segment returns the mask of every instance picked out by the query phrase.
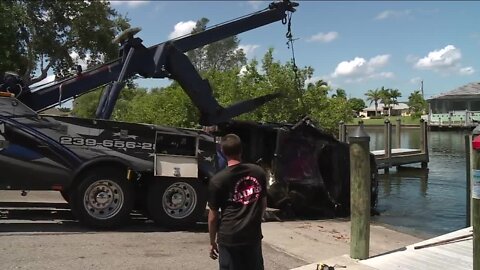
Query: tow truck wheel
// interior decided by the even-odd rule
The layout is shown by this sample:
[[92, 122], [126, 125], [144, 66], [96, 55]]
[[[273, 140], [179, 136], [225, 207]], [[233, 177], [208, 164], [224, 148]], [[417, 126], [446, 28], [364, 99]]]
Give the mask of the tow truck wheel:
[[96, 228], [107, 228], [116, 227], [126, 222], [133, 207], [134, 201], [134, 190], [132, 184], [127, 181], [126, 177], [121, 170], [111, 169], [103, 169], [90, 172], [86, 174], [78, 185], [71, 194], [71, 199], [70, 201], [73, 214], [78, 218], [80, 222], [88, 226]]
[[158, 180], [153, 182], [149, 188], [147, 199], [147, 204], [149, 215], [157, 224], [171, 228], [182, 228], [192, 226], [200, 220], [206, 209], [207, 193], [207, 185], [196, 180], [196, 179], [182, 181]]

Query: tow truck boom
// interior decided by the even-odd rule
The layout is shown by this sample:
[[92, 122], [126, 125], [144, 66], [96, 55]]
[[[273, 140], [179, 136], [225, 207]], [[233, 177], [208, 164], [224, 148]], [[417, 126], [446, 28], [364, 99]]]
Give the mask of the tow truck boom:
[[201, 115], [199, 123], [203, 125], [214, 125], [254, 109], [278, 96], [273, 94], [243, 101], [226, 108], [221, 107], [213, 96], [211, 87], [207, 80], [203, 80], [190, 61], [184, 53], [191, 50], [280, 20], [285, 20], [287, 12], [294, 12], [299, 3], [293, 3], [288, 0], [280, 2], [274, 2], [269, 5], [268, 9], [213, 27], [202, 32], [171, 40], [146, 48], [142, 43], [142, 39], [132, 36], [140, 30], [126, 33], [126, 37], [121, 38], [120, 58], [84, 72], [79, 71], [77, 75], [64, 79], [53, 84], [23, 92], [19, 99], [35, 111], [41, 111], [55, 106], [64, 101], [86, 93], [106, 84], [96, 112], [96, 117], [100, 119], [109, 119], [111, 115], [120, 91], [124, 86], [124, 80], [138, 74], [146, 78], [171, 78], [178, 82], [199, 110]]

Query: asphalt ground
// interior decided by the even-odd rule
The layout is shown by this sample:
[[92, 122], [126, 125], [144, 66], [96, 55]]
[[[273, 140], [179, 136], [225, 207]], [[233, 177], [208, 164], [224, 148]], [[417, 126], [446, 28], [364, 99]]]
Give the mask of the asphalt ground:
[[[172, 231], [158, 226], [141, 215], [133, 213], [131, 221], [120, 229], [105, 231], [90, 230], [80, 225], [73, 217], [67, 205], [57, 193], [47, 192], [31, 192], [25, 197], [19, 196], [20, 192], [6, 191], [0, 191], [0, 269], [106, 269], [218, 269], [218, 262], [209, 258], [209, 242], [207, 223], [199, 223], [188, 231]], [[269, 244], [264, 241], [263, 246], [265, 269], [291, 269], [308, 263], [301, 258]]]

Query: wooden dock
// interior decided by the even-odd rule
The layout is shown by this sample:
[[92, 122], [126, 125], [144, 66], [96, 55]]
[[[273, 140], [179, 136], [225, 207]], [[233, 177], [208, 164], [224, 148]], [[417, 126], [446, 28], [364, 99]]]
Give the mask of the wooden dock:
[[472, 226], [453, 232], [423, 241], [419, 243], [408, 246], [406, 248], [394, 251], [383, 255], [379, 255], [359, 262], [362, 264], [377, 269], [419, 270], [436, 269], [442, 269], [469, 270], [473, 269], [473, 241]]
[[389, 167], [398, 166], [417, 163], [428, 163], [428, 156], [419, 149], [392, 149], [390, 157], [385, 156], [385, 150], [379, 150], [371, 151], [371, 153], [375, 155], [376, 160], [377, 164], [377, 168], [382, 169]]
[[[393, 136], [392, 131], [392, 124], [387, 120], [385, 121], [384, 130], [384, 134], [385, 142], [383, 150], [375, 150], [370, 152], [375, 156], [378, 169], [383, 169], [387, 173], [391, 167], [411, 164], [420, 163], [422, 168], [427, 168], [429, 160], [428, 145], [428, 124], [422, 119], [420, 125], [415, 126], [412, 128], [419, 128], [420, 130], [420, 149], [412, 149], [400, 148], [401, 140], [400, 142], [402, 126], [399, 118], [398, 120], [397, 118], [395, 130], [395, 140], [397, 148], [392, 147]], [[346, 125], [341, 122], [339, 129], [339, 139], [342, 141], [347, 142]], [[358, 125], [348, 125], [350, 127], [358, 127]], [[410, 124], [409, 129], [413, 127]]]

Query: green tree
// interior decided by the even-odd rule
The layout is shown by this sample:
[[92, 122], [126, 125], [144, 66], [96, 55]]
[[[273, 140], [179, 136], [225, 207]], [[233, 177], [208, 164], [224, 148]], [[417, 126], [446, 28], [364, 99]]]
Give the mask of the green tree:
[[401, 92], [397, 89], [390, 89], [390, 92], [391, 104], [396, 105], [398, 105], [398, 98], [402, 97], [402, 96]]
[[410, 94], [408, 98], [408, 103], [409, 109], [411, 113], [412, 118], [418, 118], [427, 111], [427, 107], [428, 107], [427, 103], [423, 97], [420, 91], [417, 90]]
[[[45, 78], [51, 68], [55, 75], [63, 76], [69, 73], [70, 68], [75, 64], [70, 54], [75, 52], [81, 60], [85, 60], [90, 65], [94, 65], [104, 60], [108, 60], [117, 56], [117, 45], [110, 42], [118, 32], [129, 27], [128, 20], [118, 15], [115, 10], [111, 8], [108, 1], [62, 1], [56, 0], [52, 1], [42, 0], [37, 1], [19, 0], [12, 1], [0, 1], [0, 55], [0, 73], [7, 71], [13, 71], [19, 73], [27, 84], [37, 82]], [[33, 78], [36, 70], [40, 71], [40, 76]]]
[[401, 96], [400, 92], [397, 89], [395, 93], [394, 90], [387, 88], [386, 88], [382, 86], [380, 90], [379, 91], [381, 99], [381, 100], [384, 105], [388, 110], [388, 116], [391, 116], [391, 110], [393, 105], [398, 103], [395, 99], [399, 97], [395, 97], [393, 96], [398, 94]]
[[[100, 87], [88, 93], [75, 98], [71, 114], [77, 117], [88, 118], [95, 118], [95, 114], [101, 95], [104, 91], [103, 87]], [[147, 89], [143, 88], [129, 88], [125, 87], [125, 88], [121, 90], [112, 115], [112, 120], [124, 120], [131, 110], [135, 110], [135, 106], [131, 105], [132, 100], [137, 96], [143, 96], [147, 94]]]
[[[288, 62], [284, 64], [273, 58], [273, 49], [267, 51], [260, 63], [254, 59], [248, 62], [241, 74], [239, 68], [231, 68], [225, 71], [213, 69], [203, 71], [204, 76], [211, 83], [214, 96], [222, 106], [228, 106], [240, 101], [272, 93], [281, 93], [282, 97], [269, 102], [252, 112], [237, 117], [237, 119], [265, 122], [283, 122], [294, 123], [307, 114], [324, 130], [335, 133], [340, 120], [347, 121], [352, 118], [351, 109], [346, 99], [341, 97], [330, 97], [331, 90], [322, 80], [305, 85], [305, 81], [312, 77], [313, 71], [312, 67], [299, 68], [297, 74], [300, 84], [298, 88], [292, 63]], [[114, 111], [114, 119], [131, 122], [137, 122], [184, 127], [198, 127], [199, 113], [177, 82], [173, 82], [169, 87], [147, 91], [142, 91], [132, 97], [129, 91], [123, 91], [117, 104], [125, 104], [123, 108]], [[96, 93], [87, 103], [92, 105], [89, 111], [90, 115], [94, 112], [99, 98], [100, 93]]]
[[378, 107], [378, 103], [381, 99], [382, 97], [380, 91], [377, 89], [373, 90], [368, 90], [365, 94], [367, 97], [367, 101], [370, 101], [370, 106], [373, 102], [374, 103], [375, 109], [375, 116], [377, 116]]
[[349, 107], [350, 106], [357, 114], [361, 111], [366, 107], [364, 100], [359, 98], [352, 98], [348, 100]]
[[[224, 71], [233, 68], [239, 68], [246, 63], [246, 57], [244, 52], [239, 47], [239, 40], [236, 35], [224, 39], [187, 52], [187, 55], [198, 70], [202, 72], [211, 70]], [[191, 33], [193, 34], [205, 31], [207, 29], [207, 25], [209, 21], [206, 17], [196, 21], [196, 25]]]
[[388, 110], [388, 116], [391, 116], [391, 110], [393, 106], [394, 105], [398, 104], [398, 98], [402, 96], [401, 95], [400, 91], [397, 89], [384, 88], [383, 85], [380, 90], [379, 90], [382, 102]]
[[335, 97], [347, 99], [347, 95], [345, 90], [340, 88], [337, 88], [335, 91], [335, 92], [332, 96], [334, 99]]

